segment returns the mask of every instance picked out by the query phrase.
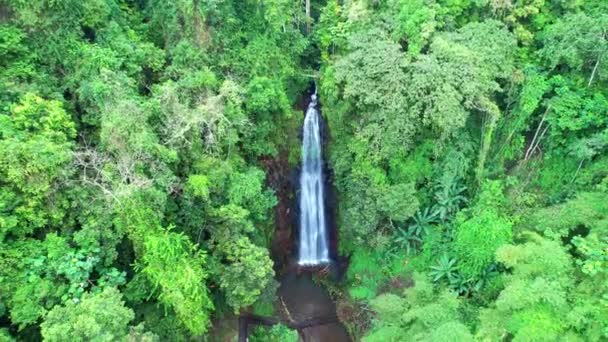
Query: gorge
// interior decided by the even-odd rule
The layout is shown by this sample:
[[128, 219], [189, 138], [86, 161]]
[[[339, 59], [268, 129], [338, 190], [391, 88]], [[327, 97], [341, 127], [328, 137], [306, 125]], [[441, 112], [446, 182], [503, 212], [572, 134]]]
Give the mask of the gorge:
[[313, 266], [329, 262], [328, 234], [325, 214], [322, 145], [320, 115], [317, 109], [317, 97], [316, 92], [311, 95], [311, 101], [308, 106], [303, 126], [302, 165], [300, 180], [300, 193], [299, 198], [300, 216], [299, 245], [298, 263], [303, 266]]

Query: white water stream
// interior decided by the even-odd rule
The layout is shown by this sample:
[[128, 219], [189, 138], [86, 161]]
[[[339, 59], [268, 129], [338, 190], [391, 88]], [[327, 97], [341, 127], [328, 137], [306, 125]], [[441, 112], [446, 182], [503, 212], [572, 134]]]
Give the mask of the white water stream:
[[325, 216], [322, 150], [320, 115], [316, 108], [317, 100], [315, 92], [312, 96], [306, 114], [303, 129], [302, 164], [300, 179], [300, 226], [299, 257], [298, 264], [303, 265], [317, 265], [329, 262], [328, 239]]

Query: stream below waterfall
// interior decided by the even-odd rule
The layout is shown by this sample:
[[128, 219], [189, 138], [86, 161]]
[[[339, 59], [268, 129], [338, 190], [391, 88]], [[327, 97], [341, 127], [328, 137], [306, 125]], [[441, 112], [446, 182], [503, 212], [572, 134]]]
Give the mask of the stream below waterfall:
[[336, 317], [336, 306], [332, 299], [324, 288], [315, 282], [314, 282], [310, 273], [298, 274], [294, 272], [290, 272], [281, 279], [281, 285], [278, 291], [278, 295], [280, 303], [282, 319], [287, 322], [304, 322], [316, 319], [322, 319], [324, 323], [300, 329], [299, 334], [302, 341], [309, 342], [349, 342], [350, 338], [344, 326], [336, 319], [330, 319]]

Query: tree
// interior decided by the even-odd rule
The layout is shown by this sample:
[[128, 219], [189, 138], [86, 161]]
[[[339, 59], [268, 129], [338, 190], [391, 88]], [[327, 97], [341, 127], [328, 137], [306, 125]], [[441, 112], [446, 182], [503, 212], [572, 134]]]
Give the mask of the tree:
[[254, 125], [247, 133], [246, 141], [248, 142], [245, 147], [249, 153], [255, 156], [266, 155], [276, 155], [278, 152], [279, 141], [274, 139], [275, 132], [274, 130], [276, 123], [289, 118], [292, 114], [291, 110], [288, 105], [288, 99], [284, 89], [282, 89], [282, 84], [272, 79], [265, 77], [255, 77], [249, 83], [247, 89], [247, 99], [246, 103], [247, 111], [251, 113], [252, 121]]
[[204, 268], [206, 261], [205, 254], [198, 250], [184, 235], [165, 230], [149, 234], [145, 240], [145, 250], [142, 260], [143, 265], [141, 270], [151, 283], [161, 302], [174, 310], [180, 322], [184, 325], [194, 334], [200, 335], [206, 332], [210, 323], [209, 313], [213, 308], [213, 304], [210, 298], [205, 282], [208, 274]]
[[429, 54], [422, 56], [408, 68], [411, 80], [408, 92], [410, 96], [413, 109], [422, 115], [424, 124], [434, 127], [442, 138], [447, 137], [450, 133], [463, 126], [470, 110], [488, 111], [492, 110], [491, 94], [500, 89], [495, 80], [508, 77], [512, 67], [512, 53], [515, 43], [514, 39], [500, 23], [493, 21], [487, 21], [482, 23], [471, 23], [454, 33], [442, 35], [435, 38], [431, 44]]
[[80, 302], [67, 301], [65, 306], [55, 306], [46, 316], [44, 321], [41, 325], [41, 334], [45, 340], [54, 341], [113, 341], [127, 337], [128, 332], [128, 323], [135, 317], [132, 310], [124, 306], [120, 292], [114, 288], [108, 288], [102, 292], [95, 294], [85, 294]]
[[228, 244], [223, 244], [220, 249], [225, 256], [227, 264], [220, 266], [218, 277], [220, 286], [225, 292], [227, 303], [237, 312], [243, 307], [253, 304], [268, 284], [274, 273], [272, 267], [272, 262], [268, 255], [268, 251], [251, 243], [248, 238], [242, 237], [237, 240]]
[[[98, 247], [81, 246], [73, 249], [69, 244], [70, 240], [59, 236], [55, 233], [48, 233], [44, 241], [39, 241], [31, 239], [9, 245], [8, 254], [4, 259], [8, 267], [6, 275], [12, 278], [8, 283], [7, 293], [12, 295], [8, 301], [12, 321], [23, 328], [34, 324], [56, 305], [70, 301], [79, 302], [84, 294], [89, 292], [94, 293], [101, 291], [109, 287], [116, 287], [125, 284], [125, 273], [104, 264], [101, 251]], [[20, 264], [14, 265], [11, 256], [27, 252]]]
[[255, 168], [250, 168], [244, 172], [235, 172], [230, 178], [229, 182], [230, 184], [227, 190], [227, 196], [230, 203], [247, 209], [253, 222], [263, 222], [269, 210], [276, 205], [276, 198], [271, 190], [265, 189], [263, 184], [265, 176], [262, 170]]
[[10, 104], [18, 101], [19, 97], [28, 91], [33, 91], [38, 82], [25, 82], [29, 79], [37, 79], [41, 76], [36, 71], [32, 53], [26, 42], [26, 34], [19, 27], [11, 25], [4, 25], [0, 27], [0, 61], [0, 66], [2, 70], [0, 73], [0, 82], [3, 86], [0, 92], [0, 109], [7, 112], [9, 111]]
[[567, 316], [568, 324], [572, 325], [580, 335], [589, 340], [602, 340], [606, 324], [608, 311], [602, 308], [601, 303], [608, 290], [605, 280], [607, 273], [605, 242], [607, 235], [605, 224], [607, 209], [606, 194], [601, 192], [580, 193], [574, 198], [564, 203], [544, 208], [532, 214], [524, 221], [527, 228], [542, 232], [548, 236], [554, 236], [564, 241], [564, 247], [569, 249], [573, 256], [573, 262], [577, 271], [569, 274], [575, 281], [575, 286], [567, 290], [569, 295], [570, 310]]
[[286, 326], [282, 324], [277, 324], [268, 329], [266, 328], [259, 327], [255, 330], [253, 334], [249, 336], [249, 340], [253, 342], [290, 342], [294, 342], [298, 341], [298, 335], [296, 331], [291, 329]]
[[405, 0], [403, 1], [398, 1], [400, 7], [398, 15], [399, 21], [398, 20], [397, 34], [407, 40], [408, 54], [414, 56], [418, 55], [421, 51], [429, 42], [432, 36], [440, 25], [436, 18], [440, 6], [434, 3], [430, 5], [426, 4], [421, 0]]
[[538, 236], [530, 235], [529, 241], [522, 245], [505, 245], [497, 250], [497, 260], [503, 263], [512, 270], [512, 274], [507, 277], [504, 288], [493, 306], [480, 314], [481, 322], [479, 333], [480, 337], [493, 339], [508, 333], [512, 334], [515, 339], [524, 339], [529, 340], [545, 338], [558, 338], [566, 332], [567, 325], [566, 320], [570, 307], [567, 294], [573, 285], [571, 258], [557, 242], [544, 239]]
[[371, 332], [362, 339], [366, 341], [427, 341], [444, 340], [473, 341], [473, 336], [465, 325], [459, 322], [459, 315], [458, 308], [460, 304], [455, 294], [446, 290], [436, 293], [431, 285], [424, 275], [414, 273], [415, 286], [404, 291], [403, 297], [392, 294], [384, 294], [377, 297], [371, 302], [371, 307], [377, 313], [378, 318]]
[[577, 71], [584, 71], [589, 74], [587, 86], [591, 86], [596, 76], [601, 80], [605, 80], [605, 55], [608, 50], [608, 33], [606, 29], [608, 22], [608, 16], [604, 13], [597, 15], [589, 15], [584, 13], [569, 14], [547, 27], [542, 37], [543, 47], [538, 53], [547, 61], [550, 68], [556, 68], [559, 64], [564, 64]]
[[483, 270], [493, 262], [496, 251], [501, 245], [510, 243], [512, 235], [512, 223], [502, 212], [505, 208], [501, 205], [503, 193], [502, 186], [498, 181], [485, 183], [476, 202], [470, 209], [470, 218], [465, 218], [464, 214], [457, 217], [457, 228], [454, 243], [454, 248], [457, 257], [460, 261], [459, 269], [466, 278], [479, 276]]
[[351, 52], [335, 63], [335, 81], [342, 86], [342, 99], [351, 104], [352, 118], [361, 124], [354, 127], [357, 138], [369, 145], [372, 155], [384, 158], [392, 154], [411, 149], [413, 136], [416, 131], [416, 117], [410, 112], [404, 95], [408, 79], [404, 69], [405, 65], [404, 55], [399, 45], [389, 40], [386, 32], [379, 30], [370, 30], [369, 32], [361, 33], [352, 36], [349, 41], [349, 48]]
[[[23, 236], [48, 224], [56, 224], [63, 215], [63, 200], [57, 192], [58, 183], [68, 175], [68, 167], [72, 157], [73, 139], [76, 133], [75, 126], [59, 101], [45, 100], [33, 94], [26, 94], [18, 104], [13, 106], [11, 114], [0, 116], [0, 173], [3, 190], [0, 196], [0, 242], [8, 232], [17, 236]], [[57, 198], [53, 205], [51, 198]]]

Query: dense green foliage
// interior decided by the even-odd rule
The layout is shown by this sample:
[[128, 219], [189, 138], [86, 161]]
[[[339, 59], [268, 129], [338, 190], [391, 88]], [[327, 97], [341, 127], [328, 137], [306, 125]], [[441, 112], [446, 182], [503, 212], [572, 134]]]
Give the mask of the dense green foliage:
[[288, 152], [289, 145], [297, 145], [296, 131], [301, 119], [293, 108], [298, 96], [308, 87], [307, 66], [302, 60], [310, 41], [304, 37], [304, 8], [284, 1], [124, 1], [120, 0], [54, 1], [6, 1], [0, 4], [0, 309], [2, 334], [25, 340], [184, 340], [209, 334], [213, 319], [251, 306], [260, 296], [274, 293], [276, 284], [268, 247], [273, 230], [275, 195], [267, 186], [261, 161]]
[[[219, 340], [226, 335], [221, 324], [244, 310], [271, 314], [277, 284], [270, 252], [278, 197], [267, 178], [268, 165], [286, 159], [295, 167], [299, 157], [300, 99], [315, 78], [328, 130], [327, 157], [337, 195], [337, 220], [340, 254], [350, 260], [344, 281], [331, 285], [341, 318], [356, 341], [600, 341], [608, 339], [608, 3], [604, 1], [492, 0], [395, 0], [309, 1], [312, 17], [306, 17], [306, 1], [202, 0], [9, 0], [0, 3], [0, 340], [99, 341]], [[279, 324], [271, 329], [257, 328], [249, 338], [258, 341], [296, 341], [296, 333]]]
[[388, 0], [382, 1], [327, 1], [313, 36], [321, 50], [321, 97], [331, 134], [329, 153], [339, 197], [340, 252], [351, 257], [344, 290], [336, 299], [346, 307], [371, 308], [374, 313], [343, 316], [352, 334], [366, 341], [494, 341], [605, 340], [608, 336], [607, 284], [608, 228], [606, 201], [608, 197], [608, 139], [607, 27], [608, 9], [604, 1], [447, 1]]

